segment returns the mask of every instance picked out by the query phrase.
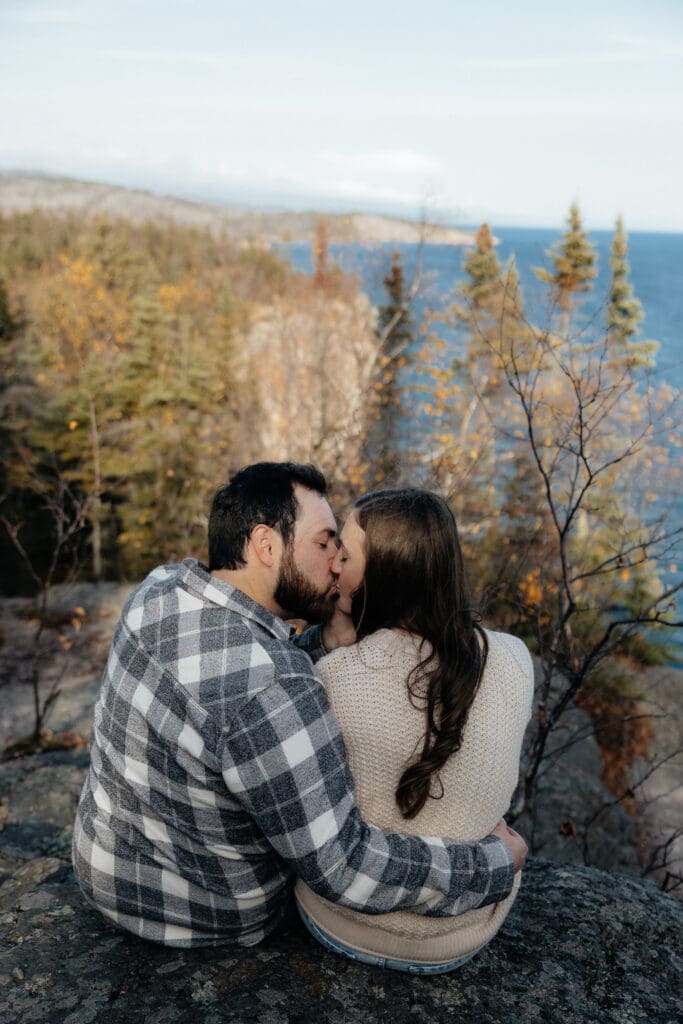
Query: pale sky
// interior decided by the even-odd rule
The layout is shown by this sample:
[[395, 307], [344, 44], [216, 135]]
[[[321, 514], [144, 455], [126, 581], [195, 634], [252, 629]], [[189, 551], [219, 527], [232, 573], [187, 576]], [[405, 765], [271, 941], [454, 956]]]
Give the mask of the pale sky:
[[683, 0], [539, 0], [347, 1], [143, 0], [0, 0], [0, 170], [36, 170], [202, 198], [297, 208], [389, 210], [418, 218], [424, 209], [459, 224], [562, 226], [571, 201], [578, 201], [588, 229], [611, 228], [620, 214], [628, 230], [683, 231]]

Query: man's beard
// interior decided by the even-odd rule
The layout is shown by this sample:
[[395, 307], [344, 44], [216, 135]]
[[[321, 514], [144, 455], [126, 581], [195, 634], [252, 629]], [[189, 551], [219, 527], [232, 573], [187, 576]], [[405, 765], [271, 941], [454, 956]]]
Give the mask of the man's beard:
[[287, 548], [284, 554], [274, 594], [275, 601], [288, 618], [300, 618], [311, 624], [325, 623], [332, 617], [338, 594], [332, 584], [323, 592], [318, 592], [295, 565], [291, 549]]

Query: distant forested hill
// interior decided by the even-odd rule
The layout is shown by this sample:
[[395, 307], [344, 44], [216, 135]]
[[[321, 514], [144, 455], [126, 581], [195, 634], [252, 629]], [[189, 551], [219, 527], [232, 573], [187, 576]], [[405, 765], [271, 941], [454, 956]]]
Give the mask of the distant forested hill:
[[[199, 202], [101, 183], [84, 182], [66, 178], [0, 172], [0, 212], [26, 212], [35, 208], [57, 213], [76, 212], [92, 216], [123, 217], [134, 222], [174, 222], [181, 226], [207, 228], [218, 233], [224, 232], [235, 240], [284, 241], [308, 241], [313, 239], [321, 214], [314, 212], [260, 211], [225, 205]], [[422, 225], [413, 221], [376, 215], [354, 213], [350, 214], [325, 214], [324, 218], [330, 242], [388, 243], [425, 241], [442, 244], [471, 244], [474, 236], [469, 232], [433, 225]]]

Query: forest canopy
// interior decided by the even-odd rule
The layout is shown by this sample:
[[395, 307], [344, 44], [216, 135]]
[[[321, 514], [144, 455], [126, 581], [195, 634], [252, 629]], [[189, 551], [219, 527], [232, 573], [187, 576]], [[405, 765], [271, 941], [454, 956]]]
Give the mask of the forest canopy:
[[[642, 311], [629, 280], [627, 239], [620, 221], [613, 236], [610, 294], [587, 310], [595, 277], [595, 252], [573, 205], [565, 232], [536, 273], [548, 290], [548, 317], [543, 325], [528, 322], [515, 260], [502, 266], [486, 224], [465, 257], [449, 311], [426, 326], [415, 324], [410, 306], [420, 282], [407, 282], [399, 252], [385, 269], [386, 302], [377, 309], [331, 258], [325, 221], [318, 222], [311, 276], [298, 273], [266, 248], [195, 228], [36, 212], [0, 217], [0, 333], [3, 376], [0, 433], [3, 455], [1, 516], [10, 524], [22, 523], [24, 550], [38, 565], [49, 557], [56, 492], [77, 509], [83, 526], [72, 548], [84, 578], [138, 578], [156, 564], [204, 553], [206, 515], [212, 492], [239, 466], [261, 458], [313, 460], [328, 474], [340, 512], [363, 488], [409, 482], [436, 488], [452, 500], [468, 556], [476, 563], [480, 594], [499, 623], [527, 633], [538, 647], [548, 624], [571, 610], [573, 641], [598, 635], [602, 616], [617, 608], [651, 609], [667, 590], [660, 577], [675, 556], [663, 500], [675, 487], [670, 456], [675, 439], [675, 397], [665, 388], [653, 389], [646, 374], [656, 357], [656, 343], [638, 340]], [[443, 342], [443, 326], [459, 335], [457, 356]], [[22, 576], [13, 546], [3, 537], [6, 553]]]
[[[206, 230], [34, 213], [0, 217], [0, 331], [3, 376], [2, 393], [3, 515], [25, 521], [26, 543], [40, 563], [50, 545], [50, 519], [41, 513], [42, 499], [63, 479], [77, 502], [85, 505], [85, 529], [78, 554], [82, 576], [136, 578], [158, 563], [204, 553], [206, 516], [211, 494], [240, 464], [260, 458], [311, 458], [333, 473], [339, 485], [356, 478], [361, 396], [366, 393], [375, 347], [372, 309], [353, 281], [330, 269], [312, 281], [257, 244], [237, 245]], [[343, 391], [335, 376], [344, 365]], [[9, 572], [3, 587], [12, 586]]]
[[158, 564], [204, 554], [210, 495], [241, 465], [263, 459], [312, 461], [328, 475], [334, 509], [342, 516], [358, 494], [373, 487], [414, 484], [440, 491], [453, 505], [475, 594], [488, 624], [521, 635], [538, 658], [537, 699], [520, 793], [510, 813], [533, 829], [539, 779], [548, 763], [550, 734], [572, 703], [590, 712], [604, 753], [606, 778], [619, 800], [633, 797], [628, 770], [649, 747], [649, 725], [639, 713], [630, 669], [667, 656], [658, 636], [675, 624], [681, 531], [670, 511], [679, 494], [680, 405], [674, 390], [649, 379], [658, 345], [639, 336], [643, 312], [631, 284], [625, 228], [617, 221], [610, 257], [609, 294], [595, 296], [596, 253], [574, 205], [565, 230], [536, 272], [548, 295], [544, 323], [528, 318], [515, 259], [501, 265], [490, 228], [484, 224], [463, 260], [463, 278], [454, 283], [451, 306], [417, 323], [414, 305], [421, 279], [408, 280], [399, 251], [386, 261], [385, 302], [374, 308], [355, 280], [334, 265], [324, 220], [317, 225], [311, 275], [299, 274], [265, 247], [192, 227], [34, 213], [0, 216], [0, 528], [4, 593], [42, 593], [39, 633], [49, 620], [48, 590], [62, 578], [137, 580]]

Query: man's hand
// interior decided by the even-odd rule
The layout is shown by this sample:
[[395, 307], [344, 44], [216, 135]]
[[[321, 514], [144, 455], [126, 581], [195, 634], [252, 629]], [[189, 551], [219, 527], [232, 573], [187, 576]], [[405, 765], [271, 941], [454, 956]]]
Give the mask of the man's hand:
[[501, 839], [507, 847], [512, 857], [516, 873], [522, 868], [526, 860], [528, 852], [528, 848], [527, 844], [521, 835], [507, 825], [502, 818], [491, 833]]
[[342, 611], [337, 603], [332, 617], [329, 622], [325, 624], [322, 630], [322, 639], [325, 650], [329, 653], [342, 646], [349, 646], [356, 641], [356, 632], [350, 615]]

